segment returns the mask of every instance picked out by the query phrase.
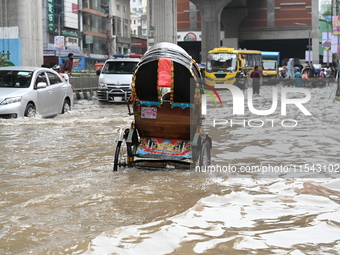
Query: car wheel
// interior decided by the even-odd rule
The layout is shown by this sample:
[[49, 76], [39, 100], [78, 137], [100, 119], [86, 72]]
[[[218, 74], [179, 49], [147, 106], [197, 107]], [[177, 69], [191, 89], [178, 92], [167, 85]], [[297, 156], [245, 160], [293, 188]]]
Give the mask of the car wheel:
[[29, 103], [26, 107], [24, 115], [25, 117], [32, 118], [36, 116], [36, 111], [35, 107], [33, 103]]
[[70, 103], [68, 99], [65, 99], [63, 106], [62, 111], [63, 114], [69, 112], [71, 109]]

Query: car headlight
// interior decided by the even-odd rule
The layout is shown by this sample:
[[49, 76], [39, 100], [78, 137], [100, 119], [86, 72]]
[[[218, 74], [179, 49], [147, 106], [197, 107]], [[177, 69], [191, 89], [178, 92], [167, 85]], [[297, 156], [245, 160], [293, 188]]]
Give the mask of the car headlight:
[[209, 77], [205, 77], [206, 80], [213, 81], [213, 79]]
[[18, 97], [13, 97], [5, 98], [0, 104], [1, 105], [6, 105], [8, 104], [20, 102], [22, 98], [21, 96], [16, 96]]
[[107, 84], [105, 83], [99, 83], [99, 87], [98, 85], [99, 89], [107, 89]]

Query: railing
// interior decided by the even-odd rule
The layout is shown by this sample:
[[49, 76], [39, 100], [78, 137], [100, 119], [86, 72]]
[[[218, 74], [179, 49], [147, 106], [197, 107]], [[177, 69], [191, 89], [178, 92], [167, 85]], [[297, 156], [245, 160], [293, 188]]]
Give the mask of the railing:
[[73, 73], [71, 77], [69, 79], [70, 84], [73, 86], [74, 90], [74, 91], [78, 92], [89, 91], [93, 91], [98, 89], [98, 78], [99, 76], [94, 73]]

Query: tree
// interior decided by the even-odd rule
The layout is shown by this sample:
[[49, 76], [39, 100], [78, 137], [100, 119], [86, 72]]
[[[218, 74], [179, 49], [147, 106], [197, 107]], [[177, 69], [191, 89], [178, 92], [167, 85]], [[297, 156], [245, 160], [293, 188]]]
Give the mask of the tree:
[[1, 53], [0, 51], [0, 67], [5, 66], [14, 66], [14, 64], [13, 63], [9, 61], [10, 52], [5, 53], [3, 50]]

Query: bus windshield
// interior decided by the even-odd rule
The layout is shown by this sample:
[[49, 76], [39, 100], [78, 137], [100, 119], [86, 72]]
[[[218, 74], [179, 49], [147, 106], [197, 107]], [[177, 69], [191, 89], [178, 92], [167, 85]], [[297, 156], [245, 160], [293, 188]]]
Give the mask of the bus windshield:
[[263, 61], [263, 69], [266, 70], [276, 70], [276, 62], [272, 61]]
[[212, 53], [208, 55], [207, 62], [207, 68], [206, 66], [207, 71], [220, 72], [230, 71], [235, 72], [237, 69], [237, 54], [235, 53]]

